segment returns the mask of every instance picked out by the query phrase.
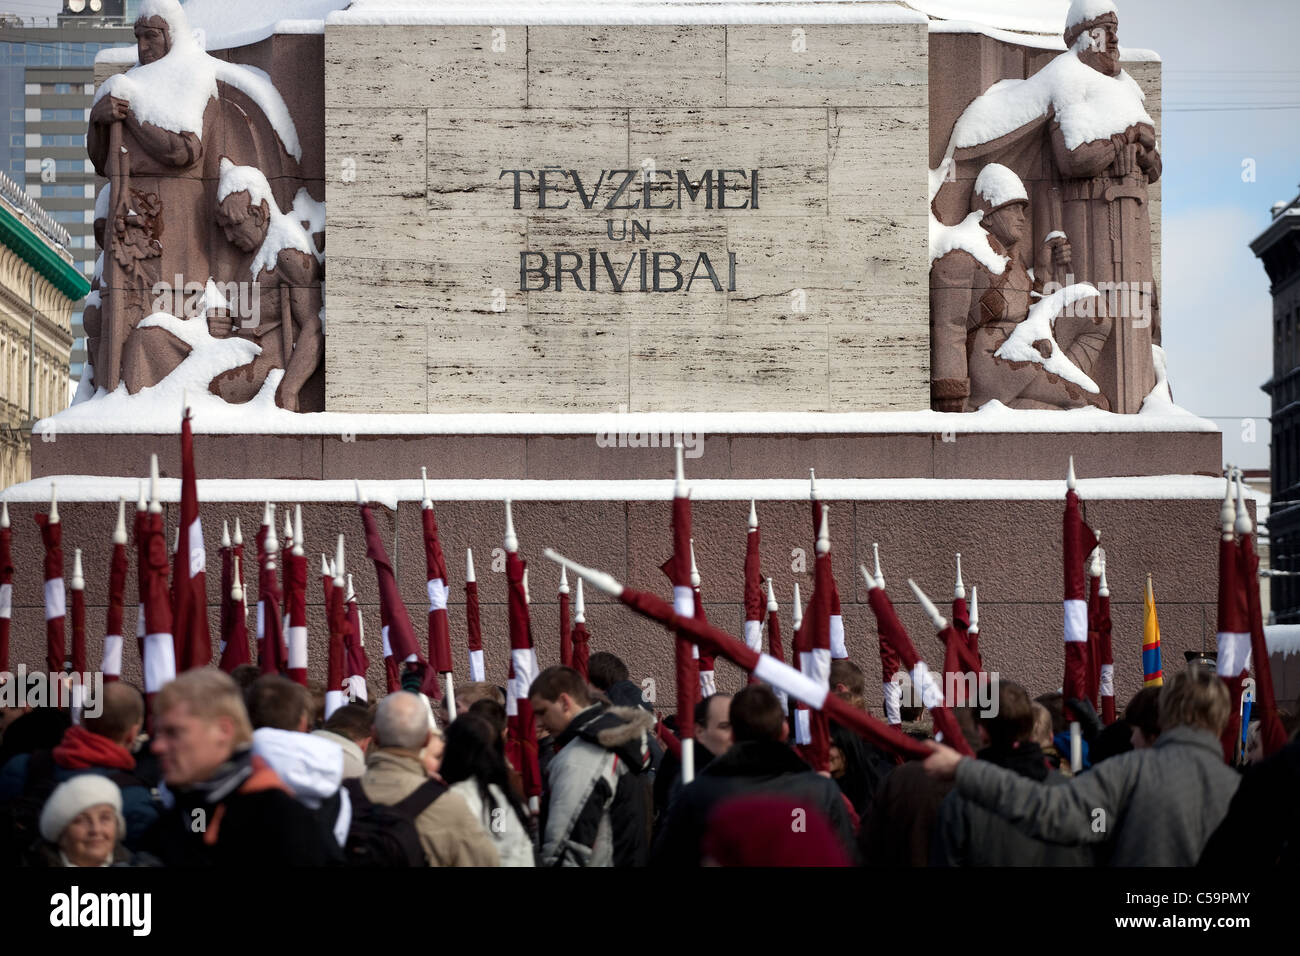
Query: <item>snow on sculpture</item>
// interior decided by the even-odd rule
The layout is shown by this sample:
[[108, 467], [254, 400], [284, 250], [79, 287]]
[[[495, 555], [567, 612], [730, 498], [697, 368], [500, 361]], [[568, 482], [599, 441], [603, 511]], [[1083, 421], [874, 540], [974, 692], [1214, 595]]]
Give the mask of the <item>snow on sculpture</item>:
[[[319, 329], [320, 268], [323, 261], [323, 213], [303, 186], [302, 148], [290, 110], [264, 71], [207, 55], [177, 0], [142, 0], [135, 26], [138, 62], [124, 73], [107, 78], [95, 95], [87, 141], [89, 156], [110, 185], [96, 203], [96, 239], [104, 253], [93, 290], [98, 296], [87, 324], [88, 365], [94, 378], [79, 389], [79, 397], [108, 395], [123, 387], [130, 395], [154, 386], [177, 371], [194, 347], [195, 336], [180, 335], [171, 323], [145, 320], [160, 313], [179, 321], [211, 321], [214, 337], [247, 334], [254, 339], [279, 328], [279, 314], [303, 314], [302, 350], [295, 358], [292, 340], [274, 349], [258, 348], [251, 368], [203, 385], [230, 402], [247, 402], [257, 395], [270, 370], [293, 364], [276, 398], [294, 411], [323, 409], [323, 378]], [[256, 203], [259, 229], [276, 224], [281, 209], [292, 205], [319, 240], [297, 223], [292, 243], [310, 263], [300, 269], [285, 264], [266, 290], [257, 285], [261, 266], [250, 269], [267, 237], [234, 242], [223, 228], [213, 185], [225, 165], [258, 169], [262, 183], [275, 182]], [[207, 315], [205, 288], [213, 281], [229, 306]], [[256, 323], [265, 315], [276, 324], [259, 332]], [[281, 222], [274, 236], [293, 231]]]
[[[1055, 318], [1055, 336], [1064, 346], [1058, 360], [1053, 349], [1039, 349], [1043, 370], [1054, 365], [1060, 379], [1091, 394], [1091, 401], [1116, 412], [1135, 413], [1156, 384], [1152, 347], [1160, 342], [1159, 308], [1153, 268], [1147, 188], [1161, 176], [1161, 161], [1141, 88], [1119, 65], [1118, 12], [1111, 0], [1074, 0], [1067, 14], [1064, 35], [1066, 49], [1030, 77], [999, 80], [972, 101], [955, 121], [942, 162], [930, 172], [931, 236], [932, 406], [938, 410], [976, 410], [980, 403], [955, 332], [976, 287], [961, 287], [962, 276], [945, 260], [960, 249], [974, 258], [981, 268], [1000, 276], [978, 235], [990, 225], [972, 219], [981, 192], [970, 183], [993, 166], [1013, 172], [1024, 185], [1027, 203], [1023, 258], [1034, 296], [1048, 296], [1081, 282], [1092, 286], [1095, 294], [1076, 299], [1072, 293], [1056, 299], [1069, 316]], [[1054, 328], [1041, 309], [1036, 333], [1025, 332], [992, 359], [1034, 362], [1024, 350]], [[1016, 369], [995, 365], [989, 372], [1006, 376], [1006, 384], [983, 394], [1015, 392]], [[1081, 379], [1059, 362], [1067, 358], [1083, 374]], [[960, 201], [963, 188], [973, 191], [969, 205]]]

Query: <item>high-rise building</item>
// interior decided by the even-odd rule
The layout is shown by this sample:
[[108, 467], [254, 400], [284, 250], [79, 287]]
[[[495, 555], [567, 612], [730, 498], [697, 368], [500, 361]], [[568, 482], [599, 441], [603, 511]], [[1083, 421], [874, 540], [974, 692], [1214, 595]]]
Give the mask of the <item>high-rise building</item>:
[[1277, 623], [1300, 623], [1300, 195], [1291, 201], [1274, 204], [1269, 227], [1251, 243], [1251, 249], [1262, 263], [1270, 279], [1273, 299], [1273, 376], [1261, 387], [1271, 398], [1271, 464], [1272, 496], [1267, 517], [1274, 573], [1271, 597], [1272, 610]]
[[[87, 276], [92, 275], [96, 253], [93, 232], [95, 174], [86, 153], [85, 138], [94, 90], [93, 65], [98, 50], [135, 42], [131, 25], [136, 0], [64, 0], [64, 11], [55, 18], [34, 20], [0, 17], [0, 151], [0, 168], [69, 231], [73, 263]], [[80, 378], [85, 357], [80, 308], [72, 316], [73, 345], [70, 363], [72, 385]]]
[[30, 424], [66, 407], [69, 384], [69, 356], [73, 337], [69, 317], [89, 289], [89, 284], [72, 260], [69, 232], [46, 212], [9, 177], [0, 172], [0, 488], [28, 479], [30, 472]]

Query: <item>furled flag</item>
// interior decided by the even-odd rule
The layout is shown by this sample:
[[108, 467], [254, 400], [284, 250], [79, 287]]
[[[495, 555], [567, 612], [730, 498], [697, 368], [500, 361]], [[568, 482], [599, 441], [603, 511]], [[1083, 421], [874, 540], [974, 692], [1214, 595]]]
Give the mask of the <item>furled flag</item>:
[[560, 582], [557, 589], [559, 613], [560, 659], [562, 666], [573, 667], [573, 645], [570, 600], [570, 589], [567, 579], [567, 570], [562, 567]]
[[199, 511], [190, 409], [187, 404], [183, 411], [181, 427], [181, 453], [182, 469], [180, 511], [177, 544], [172, 566], [173, 625], [178, 671], [207, 666], [211, 659], [211, 641], [208, 622], [206, 588], [206, 553]]
[[12, 607], [12, 582], [14, 569], [11, 550], [12, 534], [7, 502], [0, 502], [0, 673], [9, 673], [9, 654]]
[[482, 642], [479, 599], [473, 560], [472, 550], [467, 548], [466, 561], [466, 625], [470, 680], [474, 682], [482, 682], [486, 680]]
[[219, 611], [219, 662], [224, 661], [230, 627], [231, 603], [230, 592], [232, 584], [233, 566], [233, 550], [228, 521], [223, 518], [222, 525], [222, 534], [219, 548], [220, 570]]
[[[747, 647], [757, 652], [762, 652], [762, 631], [764, 614], [763, 583], [760, 566], [760, 534], [755, 501], [751, 500], [744, 565], [744, 637]], [[751, 674], [748, 682], [753, 683], [758, 680]]]
[[[429, 601], [428, 622], [428, 649], [429, 661], [433, 671], [444, 677], [446, 706], [449, 714], [455, 715], [453, 669], [447, 606], [449, 591], [447, 569], [439, 538], [437, 522], [427, 486], [427, 470], [421, 468], [423, 495], [421, 509], [427, 580], [427, 593]], [[437, 695], [442, 693], [435, 679], [430, 687]]]
[[1254, 543], [1253, 526], [1243, 499], [1243, 480], [1238, 470], [1236, 492], [1237, 530], [1239, 558], [1239, 580], [1245, 589], [1251, 638], [1251, 655], [1256, 684], [1255, 698], [1260, 709], [1261, 740], [1264, 756], [1271, 756], [1287, 745], [1287, 735], [1278, 715], [1261, 607], [1258, 578], [1259, 562]]
[[1142, 654], [1144, 678], [1144, 687], [1163, 686], [1160, 633], [1152, 582], [1152, 575], [1148, 573], [1144, 603], [1144, 620]]
[[137, 566], [137, 624], [136, 631], [138, 655], [143, 670], [144, 656], [145, 626], [146, 571], [149, 521], [147, 504], [143, 480], [138, 485], [138, 494], [135, 513], [133, 517], [133, 529]]
[[[822, 505], [819, 509], [821, 519], [815, 547], [814, 588], [803, 624], [794, 635], [794, 647], [800, 672], [819, 686], [829, 687], [831, 655], [830, 642], [831, 598], [832, 589], [829, 526], [829, 507]], [[805, 760], [818, 772], [829, 771], [830, 745], [829, 727], [825, 713], [801, 701], [795, 708], [795, 743], [800, 749]]]
[[221, 670], [229, 674], [237, 667], [250, 663], [246, 614], [246, 601], [242, 578], [243, 570], [242, 548], [232, 548], [232, 570], [229, 587], [225, 602], [229, 610], [222, 634], [222, 652], [219, 664]]
[[[829, 578], [829, 647], [831, 659], [848, 659], [848, 654], [845, 638], [840, 598], [833, 574]], [[816, 485], [815, 472], [810, 467], [810, 496], [812, 503], [813, 533], [815, 538], [820, 534], [822, 523], [821, 513], [822, 509]]]
[[1244, 681], [1249, 675], [1251, 639], [1246, 590], [1238, 579], [1239, 570], [1234, 531], [1237, 515], [1232, 498], [1233, 479], [1230, 467], [1220, 514], [1219, 565], [1217, 623], [1217, 672], [1229, 687], [1231, 707], [1228, 724], [1221, 739], [1226, 763], [1234, 763], [1241, 718], [1240, 708]]
[[[427, 694], [432, 688], [429, 682], [431, 676], [436, 684], [436, 672], [431, 675], [427, 663], [420, 653], [408, 612], [402, 600], [394, 572], [371, 510], [362, 496], [359, 482], [356, 491], [364, 529], [368, 557], [372, 560], [376, 571], [381, 617], [381, 626], [385, 642], [385, 657], [393, 657], [392, 668], [420, 671], [421, 677], [421, 690]], [[401, 689], [400, 671], [396, 688], [392, 687], [393, 672], [389, 669], [389, 692]]]
[[956, 575], [952, 605], [952, 625], [959, 635], [967, 637], [970, 624], [970, 614], [966, 599], [966, 591], [962, 576], [961, 555], [958, 551], [955, 555], [956, 561]]
[[287, 666], [286, 651], [282, 635], [283, 619], [281, 615], [276, 563], [279, 547], [273, 514], [270, 523], [263, 526], [264, 535], [259, 543], [262, 562], [259, 574], [259, 629], [261, 633], [260, 665], [262, 674], [281, 674]]
[[931, 621], [945, 650], [943, 667], [944, 677], [944, 686], [951, 689], [952, 697], [948, 704], [954, 708], [969, 704], [969, 692], [975, 692], [977, 685], [971, 684], [967, 678], [968, 674], [976, 680], [982, 679], [982, 670], [976, 656], [965, 639], [959, 634], [955, 626], [946, 619], [927, 595], [912, 579], [908, 579], [908, 584], [921, 607]]
[[351, 699], [363, 702], [368, 701], [368, 687], [367, 683], [368, 661], [365, 651], [363, 622], [356, 597], [351, 573], [346, 575], [347, 587], [346, 601], [347, 625], [344, 635], [348, 658], [348, 675], [349, 695]]
[[[695, 612], [695, 597], [690, 581], [691, 507], [688, 488], [685, 482], [682, 445], [675, 445], [676, 469], [672, 507], [673, 554], [660, 568], [672, 583], [674, 612], [680, 617], [692, 617]], [[694, 753], [693, 744], [694, 710], [698, 692], [698, 647], [683, 639], [679, 632], [675, 645], [675, 669], [677, 734], [681, 742], [682, 758], [681, 778], [685, 785], [694, 780]]]
[[123, 657], [123, 639], [124, 593], [128, 571], [127, 536], [125, 521], [125, 501], [120, 497], [117, 521], [112, 537], [108, 597], [101, 662], [101, 670], [105, 683], [120, 679]]
[[[1062, 692], [1065, 701], [1088, 699], [1088, 621], [1086, 567], [1087, 558], [1096, 546], [1096, 537], [1083, 518], [1076, 486], [1073, 458], [1071, 455], [1068, 468], [1066, 501], [1063, 519], [1063, 591], [1065, 662]], [[1072, 709], [1066, 704], [1067, 719], [1073, 719]]]
[[[716, 694], [716, 686], [715, 663], [712, 655], [705, 651], [700, 651], [698, 655], [699, 680], [700, 684], [699, 699], [705, 699]], [[700, 587], [701, 577], [696, 562], [692, 538], [689, 543], [690, 559], [690, 575], [693, 603], [693, 613], [695, 617], [706, 620]]]
[[85, 584], [81, 556], [81, 549], [74, 549], [73, 575], [69, 583], [70, 596], [71, 636], [70, 665], [72, 673], [71, 698], [72, 719], [74, 723], [80, 723], [85, 694], [85, 688], [82, 680], [87, 671], [85, 636], [85, 601], [84, 590]]
[[158, 486], [158, 461], [155, 453], [151, 458], [150, 493], [145, 540], [145, 562], [142, 572], [145, 584], [144, 618], [145, 622], [144, 655], [144, 671], [146, 700], [151, 702], [152, 696], [177, 676], [174, 638], [172, 632], [171, 597], [168, 579], [168, 558], [162, 510]]
[[508, 590], [508, 625], [511, 648], [510, 668], [506, 709], [511, 735], [517, 742], [524, 793], [534, 811], [538, 808], [542, 787], [537, 751], [536, 727], [530, 701], [529, 691], [539, 672], [531, 634], [528, 601], [525, 582], [525, 563], [518, 554], [518, 542], [513, 525], [511, 503], [505, 500], [506, 527], [504, 541]]
[[766, 655], [753, 652], [741, 641], [707, 623], [677, 613], [675, 608], [654, 594], [625, 587], [611, 576], [580, 565], [548, 549], [545, 553], [549, 559], [564, 564], [587, 581], [641, 615], [682, 633], [685, 642], [705, 644], [712, 653], [725, 657], [742, 669], [754, 672], [761, 680], [818, 710], [877, 746], [904, 757], [925, 758], [930, 752], [925, 745], [887, 726], [829, 692], [829, 688], [818, 684], [797, 670]]
[[[769, 654], [774, 660], [784, 663], [784, 654], [782, 646], [779, 617], [779, 606], [776, 600], [771, 577], [766, 580], [767, 590], [767, 600], [766, 607], [768, 623], [768, 632]], [[789, 710], [788, 695], [783, 691], [777, 690], [777, 695], [781, 702], [783, 711], [788, 714]], [[758, 680], [752, 673], [751, 680]]]
[[[901, 660], [892, 643], [885, 636], [877, 617], [877, 634], [882, 673], [882, 683], [883, 703], [887, 722], [892, 726], [901, 726], [901, 681], [897, 677], [902, 668]], [[881, 567], [878, 543], [873, 542], [874, 570], [874, 579], [883, 593], [886, 585]]]
[[289, 619], [288, 626], [288, 639], [287, 676], [300, 685], [307, 686], [308, 655], [308, 635], [306, 607], [307, 560], [304, 553], [301, 505], [296, 505], [294, 515], [294, 534], [292, 550], [285, 557], [288, 569], [286, 579], [290, 585], [285, 597]]
[[883, 587], [873, 578], [864, 565], [859, 568], [868, 586], [868, 601], [877, 620], [881, 639], [891, 644], [910, 677], [914, 694], [919, 695], [923, 705], [930, 710], [937, 733], [935, 737], [966, 755], [972, 755], [969, 746], [944, 698], [943, 691], [912, 643]]
[[66, 601], [63, 572], [62, 530], [57, 507], [57, 489], [52, 481], [50, 509], [48, 514], [35, 514], [34, 519], [39, 526], [44, 548], [44, 598], [46, 629], [46, 661], [48, 672], [52, 674], [62, 674], [66, 660]]
[[1101, 555], [1101, 572], [1099, 590], [1098, 650], [1100, 661], [1100, 672], [1099, 689], [1103, 724], [1108, 726], [1116, 721], [1116, 711], [1114, 693], [1114, 671], [1112, 637], [1112, 623], [1110, 605], [1110, 594], [1106, 574], [1106, 557], [1104, 549]]
[[[1099, 649], [1101, 552], [1099, 544], [1093, 551], [1088, 560], [1089, 588], [1087, 610], [1088, 615], [1087, 636], [1087, 657], [1088, 663], [1087, 680], [1088, 700], [1096, 710], [1099, 705], [1098, 698], [1101, 676], [1101, 657]], [[1096, 535], [1100, 542], [1100, 533]]]
[[348, 661], [345, 635], [348, 621], [348, 614], [344, 598], [344, 536], [339, 534], [337, 541], [333, 573], [324, 592], [328, 624], [329, 640], [324, 714], [326, 721], [340, 707], [347, 703], [351, 684], [348, 673]]
[[582, 579], [578, 578], [576, 585], [572, 659], [572, 666], [586, 682], [589, 677], [589, 659], [590, 655], [589, 636], [585, 619], [585, 605]]
[[258, 597], [255, 626], [255, 638], [257, 642], [259, 666], [263, 667], [263, 673], [268, 672], [263, 664], [263, 659], [266, 653], [264, 639], [266, 628], [266, 593], [264, 589], [268, 580], [264, 572], [268, 557], [266, 545], [267, 539], [273, 537], [275, 504], [266, 501], [262, 522], [255, 536], [258, 570], [256, 579], [258, 584]]

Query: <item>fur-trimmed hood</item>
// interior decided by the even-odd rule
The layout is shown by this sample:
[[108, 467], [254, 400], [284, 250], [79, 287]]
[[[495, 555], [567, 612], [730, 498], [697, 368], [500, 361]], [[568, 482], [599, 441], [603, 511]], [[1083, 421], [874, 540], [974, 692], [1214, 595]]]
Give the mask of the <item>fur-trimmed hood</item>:
[[618, 755], [633, 773], [647, 772], [651, 766], [649, 735], [654, 725], [654, 716], [639, 707], [604, 706], [597, 704], [579, 713], [556, 741], [557, 750], [578, 736]]

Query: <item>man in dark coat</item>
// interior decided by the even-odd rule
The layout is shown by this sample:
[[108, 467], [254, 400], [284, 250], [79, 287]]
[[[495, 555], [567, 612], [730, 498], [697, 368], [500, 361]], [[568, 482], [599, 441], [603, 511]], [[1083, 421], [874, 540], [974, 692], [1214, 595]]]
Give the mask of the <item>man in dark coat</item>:
[[780, 702], [768, 686], [756, 683], [745, 688], [732, 698], [730, 709], [731, 728], [735, 743], [727, 752], [713, 759], [671, 805], [651, 856], [652, 865], [695, 866], [701, 861], [701, 846], [712, 811], [721, 803], [739, 795], [762, 793], [797, 798], [801, 807], [824, 816], [850, 858], [854, 853], [852, 824], [837, 784], [813, 771], [787, 744], [788, 727]]
[[1232, 800], [1226, 817], [1211, 837], [1200, 859], [1199, 865], [1211, 867], [1232, 867], [1238, 872], [1251, 872], [1258, 869], [1279, 866], [1300, 867], [1300, 738], [1294, 740], [1271, 757], [1247, 770]]
[[170, 803], [148, 835], [143, 846], [169, 866], [237, 866], [242, 868], [326, 865], [342, 859], [337, 845], [312, 812], [294, 798], [287, 784], [251, 749], [252, 729], [239, 688], [229, 676], [213, 668], [186, 672], [162, 689], [156, 698], [154, 749], [160, 759]]

